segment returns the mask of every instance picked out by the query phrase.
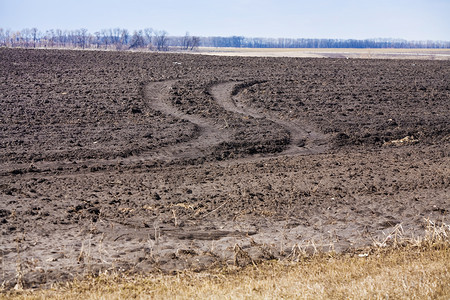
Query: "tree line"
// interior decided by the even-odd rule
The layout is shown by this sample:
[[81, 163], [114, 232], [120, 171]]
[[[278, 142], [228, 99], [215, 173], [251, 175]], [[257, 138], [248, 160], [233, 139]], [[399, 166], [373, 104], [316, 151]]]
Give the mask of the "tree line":
[[181, 37], [169, 37], [167, 32], [163, 30], [156, 30], [149, 28], [140, 30], [136, 30], [132, 33], [126, 29], [117, 28], [109, 29], [104, 29], [98, 32], [90, 33], [87, 29], [69, 30], [53, 29], [42, 32], [35, 28], [28, 28], [18, 31], [0, 28], [0, 47], [12, 47], [43, 48], [70, 48], [93, 49], [112, 49], [117, 50], [144, 49], [160, 51], [166, 51], [173, 47], [183, 50], [193, 50], [200, 45], [200, 38], [195, 36], [190, 36], [189, 33]]
[[240, 36], [222, 37], [204, 37], [192, 36], [187, 33], [183, 36], [169, 36], [166, 31], [148, 28], [131, 32], [126, 29], [117, 28], [105, 29], [92, 33], [86, 29], [70, 30], [53, 29], [43, 32], [35, 28], [28, 28], [18, 31], [0, 28], [0, 47], [59, 48], [104, 49], [124, 50], [141, 49], [164, 51], [171, 49], [184, 50], [194, 50], [200, 46], [207, 47], [267, 48], [438, 48], [450, 48], [450, 41], [410, 41], [399, 39], [367, 39], [363, 40], [351, 39], [321, 39], [289, 38], [256, 38]]
[[438, 48], [450, 48], [450, 41], [410, 41], [399, 39], [366, 39], [362, 40], [352, 39], [343, 39], [291, 38], [250, 38], [242, 36], [233, 36], [231, 37], [204, 37], [200, 39], [201, 45], [205, 47], [220, 47], [265, 48]]

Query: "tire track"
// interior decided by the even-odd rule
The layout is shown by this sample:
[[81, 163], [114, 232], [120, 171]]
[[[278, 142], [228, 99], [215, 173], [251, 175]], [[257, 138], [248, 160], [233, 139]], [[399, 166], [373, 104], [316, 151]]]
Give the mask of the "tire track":
[[281, 119], [273, 113], [267, 112], [261, 112], [257, 109], [241, 105], [237, 105], [237, 101], [238, 96], [232, 96], [233, 90], [238, 83], [234, 82], [227, 82], [212, 86], [210, 91], [214, 98], [224, 109], [233, 113], [260, 119], [264, 118], [284, 128], [289, 132], [291, 141], [289, 147], [284, 151], [278, 154], [273, 155], [271, 156], [296, 155], [306, 155], [317, 154], [325, 152], [328, 148], [327, 144], [328, 140], [327, 136], [314, 130], [310, 125], [300, 120], [296, 120], [294, 121]]
[[[178, 108], [173, 106], [169, 98], [171, 87], [175, 81], [165, 81], [161, 82], [153, 82], [146, 85], [144, 95], [148, 107], [179, 119], [186, 120], [196, 125], [198, 129], [198, 136], [191, 140], [166, 147], [147, 154], [143, 153], [137, 157], [139, 159], [157, 161], [168, 161], [180, 159], [195, 159], [206, 156], [212, 152], [216, 146], [224, 142], [232, 141], [231, 132], [232, 131], [217, 127], [207, 120], [197, 115], [187, 114]], [[281, 119], [274, 114], [266, 112], [261, 112], [256, 109], [247, 106], [237, 105], [237, 96], [233, 96], [232, 93], [235, 86], [242, 82], [227, 82], [214, 85], [210, 87], [210, 93], [215, 101], [228, 112], [245, 116], [250, 116], [256, 119], [266, 119], [286, 129], [289, 133], [291, 141], [287, 149], [280, 153], [274, 154], [269, 154], [257, 157], [242, 158], [237, 160], [242, 161], [246, 161], [262, 159], [265, 157], [276, 157], [288, 155], [309, 155], [323, 153], [328, 149], [327, 144], [327, 136], [313, 130], [310, 125], [299, 120], [294, 121]]]
[[[188, 141], [179, 143], [126, 159], [130, 162], [141, 161], [163, 161], [168, 162], [176, 160], [196, 159], [210, 155], [219, 144], [226, 142], [232, 141], [232, 131], [223, 128], [219, 128], [204, 118], [197, 115], [186, 113], [172, 104], [169, 97], [171, 88], [175, 81], [149, 82], [144, 89], [144, 97], [149, 108], [160, 112], [167, 115], [193, 123], [198, 128], [197, 137]], [[210, 92], [214, 100], [222, 107], [229, 112], [246, 116], [250, 116], [256, 119], [266, 119], [284, 128], [289, 132], [291, 140], [289, 146], [285, 151], [275, 154], [268, 154], [263, 156], [234, 159], [240, 161], [250, 161], [262, 159], [266, 157], [271, 158], [288, 155], [309, 155], [323, 153], [328, 149], [327, 144], [328, 140], [326, 136], [313, 130], [309, 124], [300, 122], [300, 120], [293, 121], [283, 120], [273, 114], [265, 112], [261, 112], [256, 109], [246, 106], [240, 106], [236, 105], [237, 96], [232, 95], [233, 90], [239, 82], [227, 82], [214, 85], [210, 88]]]
[[228, 131], [217, 127], [205, 119], [195, 115], [185, 113], [181, 110], [172, 105], [169, 96], [172, 85], [175, 81], [165, 81], [161, 82], [154, 82], [150, 83], [145, 86], [144, 95], [146, 101], [149, 108], [158, 111], [176, 118], [188, 121], [197, 126], [198, 130], [198, 136], [191, 140], [166, 147], [151, 154], [151, 160], [160, 160], [189, 159], [195, 159], [207, 155], [216, 146], [230, 139], [230, 135]]

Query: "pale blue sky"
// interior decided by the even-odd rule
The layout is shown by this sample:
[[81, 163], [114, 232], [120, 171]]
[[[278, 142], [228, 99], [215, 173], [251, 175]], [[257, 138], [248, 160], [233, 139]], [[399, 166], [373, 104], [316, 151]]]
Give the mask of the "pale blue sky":
[[16, 30], [34, 27], [44, 31], [48, 29], [75, 29], [86, 28], [92, 33], [103, 29], [120, 27], [130, 30], [149, 28], [165, 30], [171, 35], [183, 35], [188, 31], [191, 35], [206, 36], [222, 36], [241, 35], [249, 37], [331, 38], [355, 39], [376, 38], [401, 38], [409, 40], [450, 40], [450, 0], [343, 0], [339, 1], [323, 0], [299, 1], [277, 0], [228, 0], [224, 1], [204, 0], [161, 0], [157, 1], [133, 0], [122, 1], [116, 0], [0, 0], [0, 28]]

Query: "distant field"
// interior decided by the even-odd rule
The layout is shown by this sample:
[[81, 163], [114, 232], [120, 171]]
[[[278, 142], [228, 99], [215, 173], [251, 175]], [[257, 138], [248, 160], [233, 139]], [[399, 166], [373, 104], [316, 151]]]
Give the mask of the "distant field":
[[232, 56], [263, 57], [306, 57], [329, 58], [361, 58], [365, 59], [369, 58], [382, 59], [413, 59], [450, 60], [450, 49], [358, 49], [336, 48], [220, 48], [200, 47], [198, 51], [201, 54], [211, 55]]

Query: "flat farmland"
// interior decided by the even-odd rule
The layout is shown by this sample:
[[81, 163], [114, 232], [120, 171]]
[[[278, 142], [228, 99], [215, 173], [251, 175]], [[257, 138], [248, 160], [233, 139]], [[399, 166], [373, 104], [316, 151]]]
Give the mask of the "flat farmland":
[[382, 241], [394, 230], [401, 228], [404, 236], [422, 236], [426, 219], [441, 224], [450, 222], [450, 60], [256, 57], [93, 51], [4, 49], [0, 51], [0, 221], [1, 280], [7, 288], [16, 285], [18, 273], [25, 285], [31, 287], [109, 270], [143, 273], [154, 272], [172, 273], [181, 270], [202, 270], [214, 266], [247, 264], [263, 260], [289, 259], [297, 249], [347, 252]]
[[234, 56], [255, 57], [284, 57], [307, 58], [339, 58], [382, 59], [408, 59], [431, 60], [450, 60], [450, 50], [448, 49], [393, 48], [332, 48], [232, 48], [234, 47], [226, 48], [200, 47], [197, 52], [204, 55]]

